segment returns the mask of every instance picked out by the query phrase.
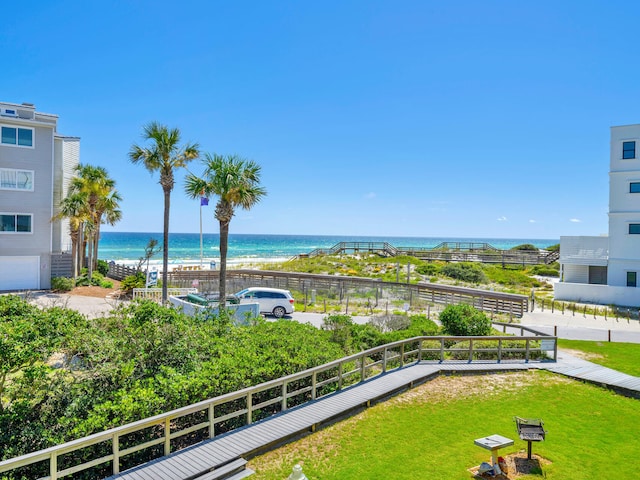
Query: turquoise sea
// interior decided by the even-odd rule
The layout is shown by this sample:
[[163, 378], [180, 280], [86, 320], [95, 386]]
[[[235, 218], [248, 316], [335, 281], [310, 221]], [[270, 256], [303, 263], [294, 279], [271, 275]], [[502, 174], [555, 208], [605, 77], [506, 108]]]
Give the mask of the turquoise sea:
[[[330, 236], [326, 235], [272, 235], [250, 234], [230, 234], [228, 257], [230, 264], [258, 263], [283, 260], [302, 253], [308, 253], [317, 248], [329, 248], [340, 242], [387, 242], [396, 247], [434, 247], [443, 242], [486, 242], [500, 249], [508, 249], [521, 244], [529, 243], [541, 248], [559, 243], [559, 239], [518, 239], [431, 237]], [[102, 232], [99, 246], [99, 258], [108, 261], [112, 260], [124, 264], [133, 264], [144, 255], [144, 249], [150, 239], [154, 238], [162, 246], [162, 233], [121, 232]], [[169, 264], [200, 264], [200, 233], [171, 233], [169, 241]], [[207, 265], [219, 261], [219, 234], [203, 234], [202, 262]], [[152, 260], [152, 265], [161, 263], [162, 253], [158, 253]]]

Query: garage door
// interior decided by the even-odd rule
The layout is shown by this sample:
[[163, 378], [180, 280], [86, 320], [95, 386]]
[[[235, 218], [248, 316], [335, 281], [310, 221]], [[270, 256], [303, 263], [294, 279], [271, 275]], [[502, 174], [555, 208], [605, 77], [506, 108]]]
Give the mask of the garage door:
[[16, 256], [14, 257], [0, 256], [0, 290], [13, 290], [40, 289], [39, 272], [39, 256]]

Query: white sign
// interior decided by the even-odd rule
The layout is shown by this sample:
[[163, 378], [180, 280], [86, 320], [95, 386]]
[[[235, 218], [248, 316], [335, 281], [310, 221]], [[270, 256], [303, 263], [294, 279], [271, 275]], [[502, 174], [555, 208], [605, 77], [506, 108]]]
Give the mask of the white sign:
[[157, 285], [158, 279], [158, 271], [156, 270], [152, 270], [147, 272], [146, 286], [147, 288], [151, 286]]
[[543, 340], [545, 339], [541, 340], [541, 350], [544, 351], [551, 351], [555, 350], [555, 340]]

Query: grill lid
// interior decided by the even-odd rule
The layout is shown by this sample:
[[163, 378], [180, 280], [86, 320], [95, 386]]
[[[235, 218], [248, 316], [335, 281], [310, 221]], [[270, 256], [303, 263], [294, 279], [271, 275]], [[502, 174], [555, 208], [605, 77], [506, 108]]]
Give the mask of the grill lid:
[[541, 419], [527, 419], [519, 417], [514, 417], [520, 439], [528, 441], [540, 441], [544, 440], [546, 433], [543, 427], [544, 423]]

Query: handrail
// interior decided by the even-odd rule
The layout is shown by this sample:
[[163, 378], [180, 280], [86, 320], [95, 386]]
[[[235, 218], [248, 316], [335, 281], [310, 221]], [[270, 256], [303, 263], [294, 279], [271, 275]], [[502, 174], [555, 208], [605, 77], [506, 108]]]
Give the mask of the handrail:
[[548, 264], [557, 260], [557, 253], [544, 250], [529, 251], [525, 250], [501, 250], [485, 242], [442, 242], [434, 247], [396, 247], [387, 242], [339, 242], [328, 249], [318, 248], [307, 254], [297, 255], [291, 258], [312, 257], [320, 255], [331, 255], [364, 250], [389, 256], [408, 255], [423, 257], [423, 259], [448, 261], [455, 260], [478, 261], [486, 263], [511, 263], [518, 264], [522, 263], [533, 264], [543, 263]]
[[[78, 439], [0, 462], [0, 474], [49, 459], [50, 472], [46, 480], [56, 480], [72, 473], [84, 470], [101, 463], [112, 462], [114, 475], [119, 473], [121, 458], [154, 444], [164, 444], [164, 456], [172, 453], [171, 440], [194, 431], [208, 429], [208, 438], [214, 438], [218, 424], [224, 421], [244, 416], [246, 425], [253, 423], [256, 412], [268, 405], [280, 404], [280, 412], [290, 408], [289, 400], [306, 393], [308, 398], [292, 406], [298, 406], [385, 373], [405, 366], [431, 360], [441, 364], [448, 355], [459, 361], [474, 362], [476, 356], [495, 356], [497, 362], [503, 361], [505, 355], [515, 355], [519, 361], [532, 362], [532, 356], [538, 355], [546, 358], [547, 352], [553, 351], [553, 360], [557, 360], [557, 337], [544, 335], [528, 336], [468, 336], [464, 337], [444, 336], [423, 336], [397, 341], [338, 359], [325, 364], [210, 399]], [[58, 466], [58, 457], [101, 442], [112, 442], [111, 454], [59, 471]], [[138, 432], [152, 426], [164, 427], [162, 436], [130, 447], [123, 451], [119, 450], [120, 437], [134, 432]], [[196, 412], [206, 412], [207, 420], [195, 425], [181, 425], [181, 430], [171, 431], [171, 421]], [[235, 410], [216, 418], [215, 407], [246, 398], [246, 405], [234, 406]], [[279, 396], [253, 404], [254, 396], [279, 388]], [[289, 384], [306, 379], [309, 384], [289, 391]], [[480, 341], [484, 343], [497, 342], [497, 347], [477, 346]], [[515, 342], [519, 346], [503, 347], [504, 341]], [[548, 342], [544, 345], [536, 346], [531, 343], [543, 339]], [[470, 342], [468, 347], [456, 348], [460, 343]], [[317, 378], [323, 374], [330, 374], [329, 378]], [[330, 388], [327, 393], [322, 388]]]

